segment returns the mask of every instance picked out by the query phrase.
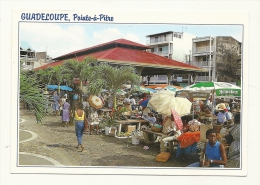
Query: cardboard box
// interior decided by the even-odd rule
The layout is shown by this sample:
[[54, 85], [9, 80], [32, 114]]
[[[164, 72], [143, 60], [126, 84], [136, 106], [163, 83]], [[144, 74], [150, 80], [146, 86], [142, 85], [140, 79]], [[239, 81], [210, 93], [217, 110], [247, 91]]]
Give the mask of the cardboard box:
[[136, 126], [134, 125], [128, 125], [127, 128], [127, 132], [133, 132], [131, 131], [136, 130]]

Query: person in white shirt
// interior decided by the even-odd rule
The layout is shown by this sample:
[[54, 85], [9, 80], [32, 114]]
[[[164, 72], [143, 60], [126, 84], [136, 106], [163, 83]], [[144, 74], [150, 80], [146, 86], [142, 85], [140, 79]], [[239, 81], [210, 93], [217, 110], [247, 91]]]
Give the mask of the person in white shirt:
[[136, 108], [136, 102], [134, 98], [133, 97], [132, 95], [130, 98], [130, 104], [132, 108], [132, 110], [135, 110]]
[[227, 124], [227, 122], [231, 122], [231, 118], [229, 113], [228, 112], [227, 107], [226, 109], [225, 103], [221, 103], [216, 106], [216, 111], [220, 111], [219, 112], [217, 115], [217, 123], [222, 123]]

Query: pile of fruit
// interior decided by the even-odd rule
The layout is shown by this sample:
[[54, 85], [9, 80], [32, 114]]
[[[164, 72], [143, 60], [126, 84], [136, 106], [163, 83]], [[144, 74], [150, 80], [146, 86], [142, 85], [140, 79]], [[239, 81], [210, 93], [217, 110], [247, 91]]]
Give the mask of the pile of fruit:
[[127, 137], [131, 136], [131, 132], [122, 132], [119, 134], [118, 132], [117, 136], [120, 137]]

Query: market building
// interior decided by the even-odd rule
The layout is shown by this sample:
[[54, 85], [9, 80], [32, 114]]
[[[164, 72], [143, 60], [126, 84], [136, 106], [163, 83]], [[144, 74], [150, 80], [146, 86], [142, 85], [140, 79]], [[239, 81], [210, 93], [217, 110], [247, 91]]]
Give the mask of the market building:
[[196, 76], [195, 82], [209, 81], [222, 82], [228, 82], [240, 85], [241, 81], [241, 58], [242, 44], [238, 41], [232, 37], [228, 36], [220, 36], [214, 37], [209, 36], [205, 37], [200, 37], [192, 39], [191, 65], [193, 65], [204, 69], [208, 69], [208, 72], [204, 73], [201, 73]]
[[42, 66], [36, 69], [43, 69], [48, 67], [61, 65], [67, 60], [71, 59], [79, 62], [84, 60], [86, 57], [91, 56], [95, 58], [100, 62], [105, 62], [111, 65], [132, 65], [137, 69], [138, 75], [142, 77], [141, 81], [146, 81], [149, 85], [150, 78], [155, 75], [167, 75], [168, 79], [167, 82], [169, 85], [172, 80], [174, 74], [184, 74], [191, 75], [196, 73], [205, 72], [208, 70], [197, 67], [175, 60], [168, 58], [146, 51], [146, 50], [151, 49], [150, 46], [143, 45], [141, 44], [124, 39], [119, 39], [113, 41], [101, 44], [91, 47], [69, 53], [63, 55], [58, 57], [54, 58], [55, 62]]

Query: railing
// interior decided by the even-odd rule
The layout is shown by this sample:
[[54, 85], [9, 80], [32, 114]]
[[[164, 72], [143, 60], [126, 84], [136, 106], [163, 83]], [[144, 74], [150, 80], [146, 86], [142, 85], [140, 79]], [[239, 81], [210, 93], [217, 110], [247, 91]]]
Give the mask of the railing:
[[146, 44], [152, 44], [162, 42], [168, 42], [173, 40], [170, 38], [165, 38], [167, 39], [163, 38], [159, 38], [157, 39], [148, 39], [146, 42]]
[[[198, 62], [193, 62], [192, 65], [202, 68], [203, 67], [209, 67], [210, 63], [209, 61], [202, 61]], [[213, 67], [213, 62], [211, 62], [211, 67]]]
[[195, 82], [196, 81], [198, 82], [203, 81], [209, 81], [209, 76], [196, 76]]
[[168, 57], [169, 53], [168, 51], [160, 51], [158, 52], [153, 52], [159, 55], [165, 55], [163, 56], [167, 55]]
[[[195, 51], [193, 52], [210, 52], [210, 46], [205, 46], [201, 47], [195, 47]], [[211, 52], [213, 50], [213, 46], [211, 46]]]

